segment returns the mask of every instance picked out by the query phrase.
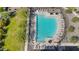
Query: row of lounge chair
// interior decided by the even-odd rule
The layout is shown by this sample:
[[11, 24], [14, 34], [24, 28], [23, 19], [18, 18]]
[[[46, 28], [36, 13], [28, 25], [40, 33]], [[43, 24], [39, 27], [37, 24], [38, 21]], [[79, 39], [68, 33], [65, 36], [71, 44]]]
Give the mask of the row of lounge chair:
[[58, 42], [61, 40], [64, 33], [64, 29], [65, 27], [64, 23], [64, 19], [59, 19], [58, 22], [58, 27], [57, 25], [58, 29], [57, 27], [57, 32], [54, 38], [55, 40], [53, 41]]

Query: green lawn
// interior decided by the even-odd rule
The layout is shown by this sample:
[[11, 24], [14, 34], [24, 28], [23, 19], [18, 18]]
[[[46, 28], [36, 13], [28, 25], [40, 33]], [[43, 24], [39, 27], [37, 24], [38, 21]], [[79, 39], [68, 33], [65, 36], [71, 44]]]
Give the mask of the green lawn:
[[20, 51], [24, 50], [24, 46], [26, 37], [25, 34], [26, 36], [26, 28], [27, 24], [26, 26], [27, 22], [27, 16], [26, 11], [27, 13], [26, 8], [22, 8], [16, 11], [16, 16], [11, 18], [10, 21], [11, 19], [10, 23], [11, 22], [9, 26], [8, 25], [8, 30], [6, 38], [4, 43], [5, 43], [4, 49], [5, 48], [11, 51]]

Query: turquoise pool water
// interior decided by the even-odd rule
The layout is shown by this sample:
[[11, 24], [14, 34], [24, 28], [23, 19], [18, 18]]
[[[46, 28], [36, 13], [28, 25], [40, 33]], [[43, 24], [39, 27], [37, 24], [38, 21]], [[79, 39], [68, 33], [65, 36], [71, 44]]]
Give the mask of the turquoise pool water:
[[36, 15], [36, 38], [38, 42], [44, 42], [45, 40], [45, 38], [49, 38], [53, 37], [56, 32], [57, 28], [57, 23], [56, 18], [52, 17], [48, 17], [43, 15]]

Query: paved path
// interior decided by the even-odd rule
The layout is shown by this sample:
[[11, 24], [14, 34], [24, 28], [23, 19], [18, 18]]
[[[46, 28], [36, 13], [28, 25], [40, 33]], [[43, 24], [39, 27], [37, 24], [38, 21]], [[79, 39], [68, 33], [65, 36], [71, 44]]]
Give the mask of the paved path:
[[25, 44], [24, 51], [27, 51], [28, 47], [28, 29], [29, 31], [28, 26], [29, 18], [27, 18], [27, 22], [26, 31], [26, 37]]
[[73, 11], [72, 13], [77, 17], [79, 17], [79, 15], [75, 12]]
[[[74, 35], [78, 36], [79, 36], [79, 29], [78, 31], [79, 25], [78, 27], [79, 23], [76, 23], [76, 24], [72, 22], [72, 18], [76, 16], [77, 17], [79, 17], [79, 15], [74, 11], [73, 10], [72, 14], [67, 14], [66, 16], [68, 19], [67, 20], [69, 23], [68, 27], [70, 25], [74, 25], [72, 26], [76, 27], [74, 32], [70, 33], [68, 33], [66, 34], [68, 38], [67, 39]], [[76, 44], [67, 42], [63, 42], [59, 45], [62, 46], [79, 46], [79, 43], [74, 43]], [[64, 9], [63, 7], [64, 10], [69, 9], [65, 7]], [[76, 34], [74, 34], [74, 33], [75, 33]]]
[[61, 43], [60, 47], [61, 46], [79, 46], [79, 43]]

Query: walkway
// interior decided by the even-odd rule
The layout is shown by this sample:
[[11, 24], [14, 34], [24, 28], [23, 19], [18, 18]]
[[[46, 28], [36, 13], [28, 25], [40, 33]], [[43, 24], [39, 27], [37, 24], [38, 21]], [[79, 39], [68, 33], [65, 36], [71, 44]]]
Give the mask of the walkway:
[[79, 46], [79, 43], [61, 43], [60, 47], [61, 46]]
[[79, 16], [75, 11], [71, 12], [77, 17], [79, 17]]
[[[79, 26], [78, 27], [79, 23], [76, 23], [76, 24], [72, 22], [72, 18], [76, 16], [77, 17], [79, 17], [79, 15], [74, 11], [73, 10], [72, 14], [68, 14], [65, 16], [69, 18], [66, 20], [70, 23], [69, 24], [67, 27], [70, 25], [74, 25], [72, 26], [76, 27], [74, 32], [65, 34], [67, 35], [67, 39], [74, 35], [79, 36], [79, 34], [78, 30], [77, 30]], [[62, 46], [79, 46], [79, 43], [73, 43], [67, 42], [63, 42], [59, 45]], [[64, 10], [69, 9], [65, 7]]]
[[26, 32], [26, 37], [25, 44], [24, 51], [27, 51], [28, 49], [28, 27], [29, 17], [27, 20]]

